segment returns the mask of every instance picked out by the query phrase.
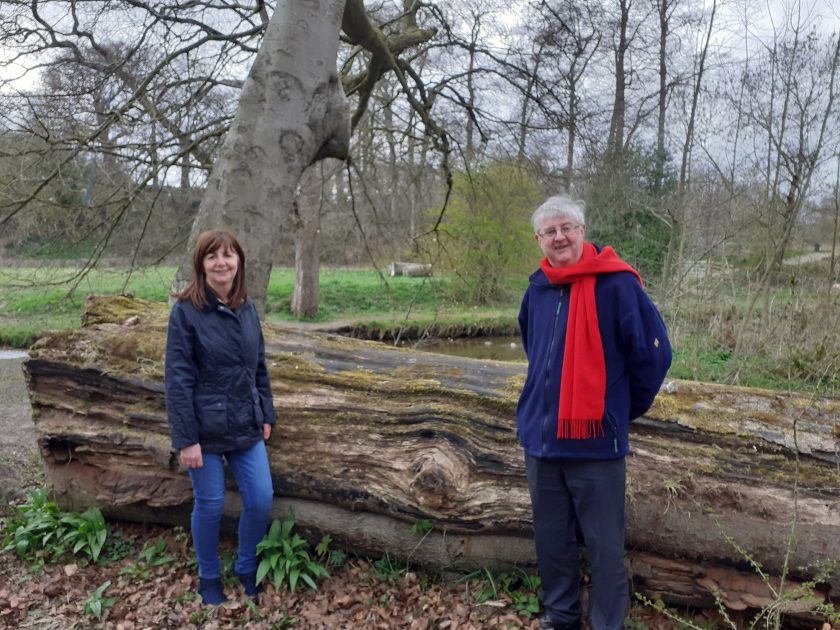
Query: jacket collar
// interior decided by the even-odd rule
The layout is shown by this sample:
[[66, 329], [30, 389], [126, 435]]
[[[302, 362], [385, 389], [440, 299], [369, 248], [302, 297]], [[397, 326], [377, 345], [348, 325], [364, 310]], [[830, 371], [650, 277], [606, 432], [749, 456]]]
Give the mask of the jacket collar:
[[217, 310], [221, 303], [215, 293], [207, 285], [205, 288], [205, 293], [206, 305], [201, 309], [205, 312], [209, 312]]
[[[535, 285], [539, 287], [547, 287], [551, 288], [561, 285], [552, 285], [542, 270], [539, 268], [529, 276], [529, 281], [531, 285]], [[593, 244], [599, 254], [603, 248], [595, 244]]]
[[[220, 305], [230, 309], [229, 305], [226, 305], [221, 302], [213, 291], [208, 287], [205, 288], [205, 295], [207, 304], [203, 309], [204, 312], [217, 311]], [[249, 303], [252, 301], [249, 295], [241, 302], [240, 307]]]

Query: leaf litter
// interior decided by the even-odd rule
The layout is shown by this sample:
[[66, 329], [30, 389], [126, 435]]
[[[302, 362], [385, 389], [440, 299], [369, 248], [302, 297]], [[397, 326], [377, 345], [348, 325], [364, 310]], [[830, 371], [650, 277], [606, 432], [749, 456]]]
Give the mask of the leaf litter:
[[[188, 538], [182, 531], [158, 526], [109, 522], [112, 543], [103, 550], [103, 559], [98, 565], [74, 560], [56, 564], [25, 563], [11, 553], [0, 553], [0, 627], [55, 629], [96, 627], [131, 630], [143, 628], [196, 628], [213, 629], [250, 627], [256, 630], [281, 628], [333, 630], [337, 629], [478, 630], [500, 628], [538, 628], [538, 622], [513, 613], [511, 608], [476, 603], [477, 585], [448, 578], [437, 579], [406, 570], [383, 581], [370, 560], [351, 557], [342, 568], [332, 568], [330, 577], [320, 582], [317, 591], [303, 587], [292, 593], [284, 586], [278, 591], [267, 584], [257, 607], [243, 592], [235, 579], [225, 579], [229, 603], [218, 607], [204, 607], [196, 593], [197, 577]], [[139, 553], [144, 543], [161, 537], [175, 561], [143, 572], [137, 570]], [[99, 621], [85, 611], [85, 604], [98, 587], [110, 579], [111, 584], [103, 594], [115, 602], [103, 610]], [[233, 554], [233, 541], [222, 541], [229, 557]]]

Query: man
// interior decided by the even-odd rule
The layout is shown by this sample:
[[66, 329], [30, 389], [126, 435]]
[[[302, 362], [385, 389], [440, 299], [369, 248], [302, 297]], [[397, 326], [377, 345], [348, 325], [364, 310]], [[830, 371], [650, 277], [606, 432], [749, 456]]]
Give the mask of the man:
[[540, 621], [540, 628], [574, 630], [581, 628], [576, 522], [580, 527], [593, 572], [592, 625], [594, 630], [622, 629], [630, 597], [624, 561], [624, 491], [629, 422], [649, 410], [671, 363], [671, 350], [663, 320], [644, 290], [638, 272], [622, 261], [610, 247], [600, 248], [586, 242], [583, 203], [562, 195], [549, 198], [532, 216], [535, 237], [545, 257], [531, 277], [519, 313], [520, 331], [530, 366], [517, 408], [517, 433], [525, 453], [527, 476], [532, 503], [537, 557], [543, 589], [544, 614]]

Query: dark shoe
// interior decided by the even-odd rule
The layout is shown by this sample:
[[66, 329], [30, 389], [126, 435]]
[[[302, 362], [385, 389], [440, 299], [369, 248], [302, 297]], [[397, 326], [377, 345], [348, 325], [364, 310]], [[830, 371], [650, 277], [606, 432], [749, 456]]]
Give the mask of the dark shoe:
[[226, 603], [227, 599], [224, 593], [221, 578], [200, 578], [198, 591], [201, 596], [204, 605], [220, 605]]
[[258, 604], [259, 602], [259, 595], [263, 590], [262, 585], [256, 583], [256, 571], [251, 573], [245, 574], [237, 573], [238, 578], [243, 587], [245, 593], [253, 598], [254, 602]]
[[581, 622], [579, 619], [573, 622], [564, 623], [554, 622], [550, 616], [546, 613], [539, 618], [539, 626], [540, 630], [581, 630]]

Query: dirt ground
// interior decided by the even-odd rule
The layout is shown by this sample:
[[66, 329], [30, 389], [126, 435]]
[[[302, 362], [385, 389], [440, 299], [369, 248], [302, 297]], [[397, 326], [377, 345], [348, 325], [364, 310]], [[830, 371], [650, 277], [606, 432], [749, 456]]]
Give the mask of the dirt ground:
[[[43, 470], [37, 448], [35, 433], [25, 380], [21, 368], [23, 358], [22, 353], [0, 350], [0, 504], [27, 496], [30, 490], [40, 485], [43, 480]], [[15, 358], [5, 358], [12, 354]]]

